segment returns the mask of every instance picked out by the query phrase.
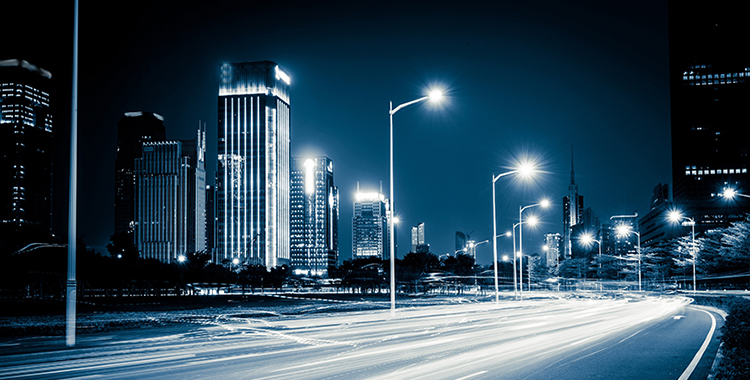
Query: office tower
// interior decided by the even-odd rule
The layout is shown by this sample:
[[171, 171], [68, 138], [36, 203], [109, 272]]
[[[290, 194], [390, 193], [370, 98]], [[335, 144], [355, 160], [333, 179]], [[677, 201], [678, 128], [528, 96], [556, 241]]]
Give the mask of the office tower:
[[389, 207], [389, 203], [382, 193], [371, 193], [357, 192], [354, 206], [354, 212], [352, 230], [352, 258], [357, 259], [374, 257], [382, 259], [389, 259], [389, 236], [388, 225], [390, 216]]
[[548, 233], [544, 235], [545, 244], [543, 248], [544, 250], [543, 256], [544, 264], [547, 268], [557, 268], [560, 258], [561, 247], [563, 246], [563, 242], [562, 235], [558, 233]]
[[750, 183], [747, 170], [750, 141], [746, 136], [750, 116], [747, 112], [747, 106], [750, 102], [750, 51], [744, 47], [749, 29], [746, 16], [750, 6], [747, 2], [721, 1], [715, 2], [671, 1], [669, 5], [669, 34], [673, 202], [689, 217], [696, 221], [696, 231], [725, 226], [730, 222], [740, 219], [743, 213], [750, 211], [750, 199], [738, 198], [732, 201], [716, 196], [727, 186], [745, 194], [750, 194]]
[[236, 258], [245, 263], [264, 266], [268, 269], [289, 263], [290, 257], [290, 122], [289, 75], [273, 62], [262, 61], [246, 63], [229, 63], [222, 65], [218, 101], [218, 158], [216, 174], [216, 246], [214, 260], [219, 263], [232, 260]]
[[582, 222], [583, 212], [583, 196], [578, 194], [578, 187], [575, 180], [572, 152], [571, 154], [571, 181], [568, 190], [568, 195], [563, 198], [563, 255], [562, 259], [566, 259], [571, 258], [572, 254], [573, 227]]
[[144, 142], [142, 149], [142, 156], [135, 160], [136, 187], [135, 196], [135, 238], [136, 246], [142, 258], [153, 258], [166, 263], [175, 261], [181, 255], [202, 251], [205, 247], [205, 132], [201, 127], [196, 140], [184, 141]]
[[1, 239], [0, 246], [7, 244], [15, 248], [20, 244], [48, 239], [51, 233], [52, 213], [52, 144], [53, 122], [50, 106], [50, 90], [51, 74], [47, 71], [22, 60], [10, 60], [0, 61], [0, 177], [2, 181], [0, 188], [0, 235], [7, 238]]
[[117, 141], [115, 165], [115, 233], [127, 233], [132, 230], [135, 219], [134, 213], [135, 207], [134, 201], [135, 183], [135, 160], [141, 157], [143, 144], [147, 142], [166, 141], [164, 119], [161, 115], [149, 112], [136, 111], [125, 113], [118, 123], [117, 134]]
[[291, 264], [297, 274], [315, 276], [327, 276], [327, 267], [338, 265], [338, 190], [334, 185], [333, 163], [328, 157], [314, 157], [312, 158], [296, 158], [292, 159], [291, 186], [291, 225], [290, 229], [291, 241]]
[[215, 247], [215, 201], [214, 203], [215, 195], [215, 186], [211, 185], [206, 185], [205, 191], [206, 203], [206, 226], [205, 230], [206, 242], [205, 244], [207, 252], [212, 252]]
[[455, 236], [455, 253], [464, 252], [465, 252], [467, 243], [467, 235], [462, 232], [458, 231], [456, 231]]
[[668, 184], [658, 184], [653, 190], [649, 212], [641, 218], [638, 222], [641, 233], [641, 243], [642, 247], [648, 247], [662, 240], [675, 238], [677, 232], [683, 232], [681, 225], [679, 228], [668, 220], [667, 216], [669, 211], [675, 207], [670, 200]]
[[411, 228], [411, 252], [419, 252], [425, 249], [425, 235], [424, 224], [425, 223], [421, 222]]

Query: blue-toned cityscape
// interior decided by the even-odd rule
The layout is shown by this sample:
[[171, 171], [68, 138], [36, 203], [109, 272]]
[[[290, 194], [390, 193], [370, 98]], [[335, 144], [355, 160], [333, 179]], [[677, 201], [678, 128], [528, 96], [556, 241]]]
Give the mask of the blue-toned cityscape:
[[144, 0], [110, 6], [73, 2], [43, 6], [23, 5], [6, 27], [16, 32], [0, 50], [0, 295], [0, 378], [72, 378], [435, 379], [646, 379], [749, 378], [750, 300], [750, 184], [746, 108], [750, 101], [750, 53], [744, 47], [746, 5], [722, 0], [716, 8], [699, 1], [638, 1], [634, 4], [539, 0], [521, 4], [377, 2], [156, 2]]

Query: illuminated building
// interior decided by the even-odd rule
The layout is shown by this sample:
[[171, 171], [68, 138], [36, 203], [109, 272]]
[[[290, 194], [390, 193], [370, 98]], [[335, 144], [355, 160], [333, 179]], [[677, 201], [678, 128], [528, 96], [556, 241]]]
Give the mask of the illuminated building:
[[177, 261], [178, 256], [205, 250], [205, 132], [201, 127], [196, 140], [180, 141], [145, 142], [142, 147], [142, 154], [140, 158], [135, 159], [136, 187], [135, 196], [135, 220], [134, 229], [136, 246], [142, 258], [153, 258], [166, 263]]
[[290, 124], [289, 75], [273, 62], [262, 61], [246, 63], [229, 63], [222, 65], [218, 101], [218, 158], [216, 174], [216, 229], [214, 259], [216, 263], [229, 262], [236, 258], [247, 264], [264, 266], [268, 269], [290, 263]]
[[421, 222], [411, 228], [411, 252], [417, 253], [418, 252], [429, 252], [429, 247], [425, 243], [425, 226], [423, 222]]
[[384, 259], [389, 258], [389, 242], [388, 238], [389, 230], [389, 203], [382, 193], [371, 193], [357, 192], [354, 206], [354, 213], [352, 229], [352, 258], [357, 259], [374, 257]]
[[749, 199], [739, 198], [731, 202], [716, 196], [727, 186], [746, 194], [750, 193], [750, 178], [747, 171], [750, 141], [747, 137], [747, 126], [750, 121], [747, 107], [750, 102], [750, 52], [745, 46], [748, 27], [746, 15], [750, 8], [748, 3], [723, 1], [711, 2], [672, 1], [669, 5], [669, 34], [672, 158], [673, 202], [688, 217], [696, 221], [696, 231], [725, 226], [730, 222], [740, 219], [745, 212], [750, 212]]
[[0, 177], [2, 181], [0, 188], [0, 236], [4, 237], [0, 242], [0, 246], [8, 244], [12, 237], [19, 244], [46, 239], [50, 236], [52, 219], [52, 145], [53, 121], [50, 106], [50, 89], [51, 73], [22, 60], [0, 60]]
[[568, 195], [563, 198], [563, 255], [562, 259], [568, 259], [572, 257], [572, 253], [573, 227], [583, 222], [583, 196], [578, 194], [578, 187], [575, 181], [572, 154], [571, 155], [571, 181], [568, 190]]
[[290, 228], [291, 242], [291, 264], [297, 274], [315, 276], [326, 276], [328, 266], [338, 266], [338, 235], [339, 201], [338, 190], [334, 185], [333, 161], [326, 157], [314, 157], [312, 158], [294, 158], [292, 162], [291, 183], [291, 224]]
[[131, 231], [135, 220], [134, 211], [135, 171], [134, 164], [135, 160], [141, 157], [143, 143], [147, 142], [162, 141], [166, 140], [165, 133], [164, 118], [158, 114], [149, 112], [135, 111], [125, 113], [118, 123], [117, 132], [117, 142], [115, 164], [115, 224], [115, 233], [126, 233]]
[[563, 242], [562, 235], [558, 233], [547, 233], [544, 236], [545, 245], [544, 243], [544, 265], [548, 268], [557, 268], [560, 258], [560, 253]]

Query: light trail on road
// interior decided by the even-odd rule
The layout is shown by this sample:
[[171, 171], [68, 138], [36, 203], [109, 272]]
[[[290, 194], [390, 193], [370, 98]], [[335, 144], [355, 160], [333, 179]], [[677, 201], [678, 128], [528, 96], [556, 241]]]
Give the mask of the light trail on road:
[[[621, 345], [638, 338], [645, 329], [665, 321], [680, 323], [684, 320], [672, 318], [690, 302], [685, 298], [642, 298], [635, 299], [534, 300], [496, 304], [480, 303], [399, 309], [394, 316], [388, 310], [267, 318], [247, 318], [227, 316], [192, 331], [155, 338], [136, 338], [125, 340], [104, 340], [95, 347], [55, 351], [37, 355], [12, 355], [3, 357], [0, 378], [64, 378], [87, 377], [129, 379], [148, 378], [173, 379], [208, 378], [289, 379], [507, 379], [526, 378], [554, 363], [567, 363], [597, 355], [612, 346]], [[685, 363], [686, 368], [696, 350], [697, 346]], [[701, 333], [701, 343], [706, 335]]]

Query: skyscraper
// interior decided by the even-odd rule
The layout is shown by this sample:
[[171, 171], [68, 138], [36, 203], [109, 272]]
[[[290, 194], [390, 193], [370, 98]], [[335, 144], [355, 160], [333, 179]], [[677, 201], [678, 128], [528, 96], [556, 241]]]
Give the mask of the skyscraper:
[[246, 63], [229, 63], [222, 65], [218, 101], [218, 153], [216, 195], [216, 244], [214, 260], [219, 263], [236, 258], [245, 263], [263, 265], [268, 269], [290, 263], [290, 122], [289, 75], [273, 62], [261, 61]]
[[[52, 138], [53, 120], [50, 107], [50, 89], [51, 74], [47, 71], [22, 60], [0, 60], [0, 176], [2, 183], [0, 187], [0, 236], [15, 238], [17, 245], [48, 238], [51, 232], [52, 214]], [[9, 243], [5, 238], [0, 245]]]
[[164, 118], [158, 114], [149, 112], [135, 111], [125, 113], [118, 123], [117, 134], [117, 141], [115, 165], [115, 233], [121, 233], [130, 231], [135, 220], [134, 212], [135, 208], [134, 198], [135, 186], [135, 160], [142, 156], [144, 142], [166, 141]]
[[135, 242], [142, 258], [154, 258], [167, 263], [176, 260], [178, 256], [203, 250], [205, 246], [205, 132], [201, 127], [196, 140], [182, 141], [147, 142], [143, 144], [141, 157], [135, 160], [136, 185], [135, 200]]
[[411, 252], [418, 252], [423, 249], [425, 249], [425, 226], [423, 222], [421, 222], [411, 228]]
[[357, 192], [354, 206], [354, 212], [352, 230], [352, 258], [355, 259], [375, 257], [382, 259], [390, 258], [389, 253], [389, 220], [390, 216], [388, 200], [380, 193], [369, 193]]
[[741, 193], [750, 194], [750, 178], [747, 171], [750, 142], [746, 136], [750, 116], [747, 112], [747, 106], [750, 102], [750, 51], [744, 47], [749, 30], [746, 15], [750, 7], [746, 2], [722, 1], [708, 3], [692, 1], [671, 1], [669, 5], [669, 32], [672, 157], [673, 203], [696, 222], [696, 231], [722, 226], [741, 217], [744, 212], [750, 211], [749, 199], [737, 199], [731, 202], [716, 196], [726, 187], [732, 187]]
[[338, 262], [338, 222], [339, 212], [338, 189], [334, 186], [333, 163], [328, 157], [315, 157], [313, 158], [296, 158], [292, 160], [291, 185], [291, 263], [296, 273], [315, 276], [327, 276], [327, 266], [336, 266]]
[[578, 194], [578, 187], [575, 181], [574, 167], [572, 153], [571, 154], [571, 181], [568, 190], [568, 195], [563, 198], [563, 244], [564, 250], [562, 259], [567, 259], [572, 257], [572, 234], [574, 226], [582, 222], [583, 210], [583, 196]]

